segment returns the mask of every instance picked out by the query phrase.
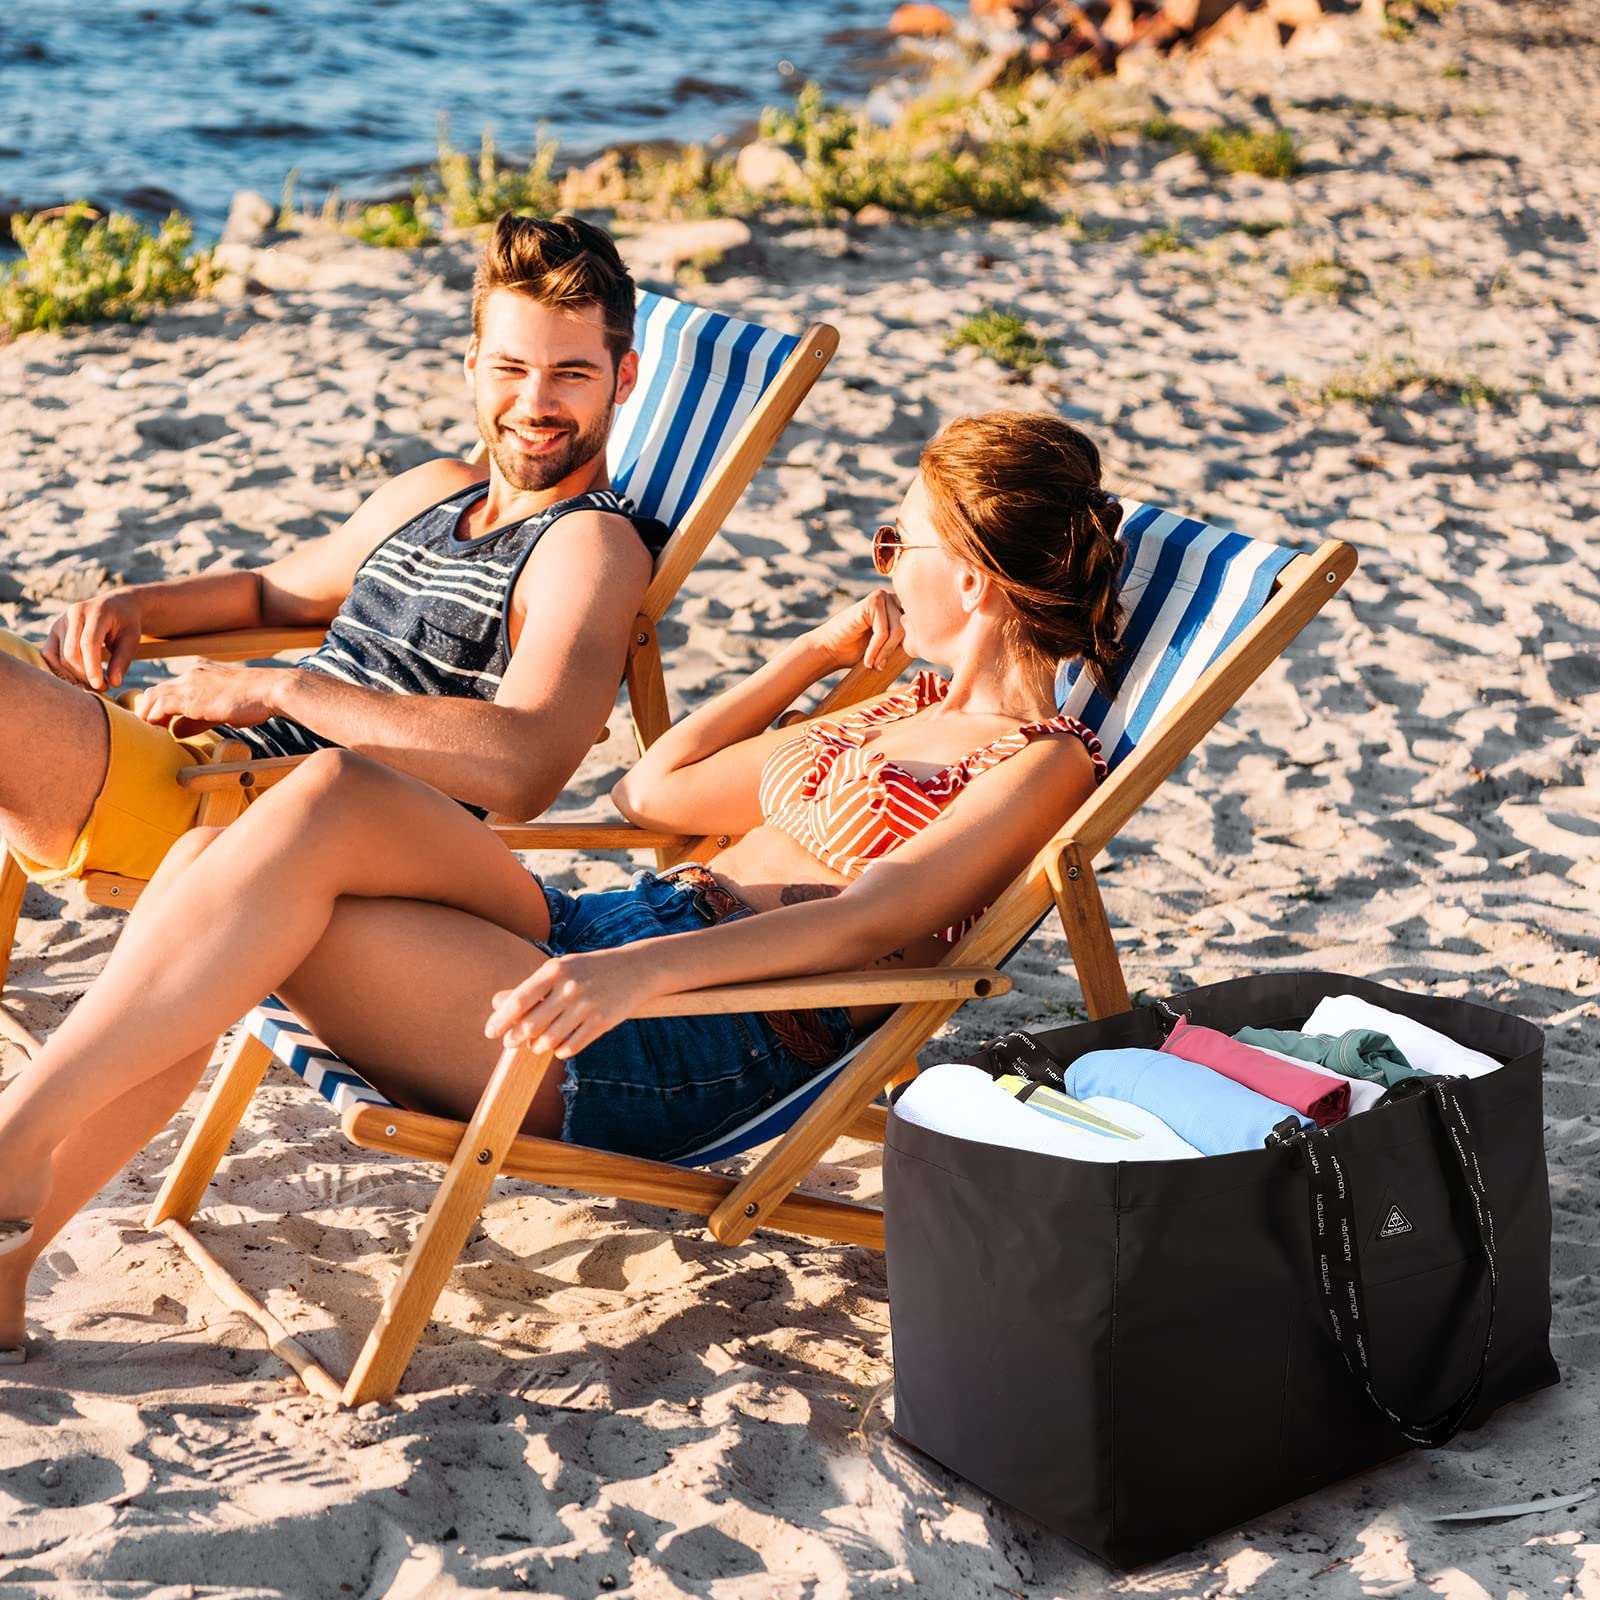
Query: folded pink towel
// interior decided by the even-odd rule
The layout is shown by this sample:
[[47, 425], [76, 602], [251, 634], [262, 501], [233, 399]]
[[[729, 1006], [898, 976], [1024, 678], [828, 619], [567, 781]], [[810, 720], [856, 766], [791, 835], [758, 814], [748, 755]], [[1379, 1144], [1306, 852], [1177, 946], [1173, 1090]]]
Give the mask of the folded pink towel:
[[1203, 1065], [1256, 1092], [1311, 1117], [1318, 1128], [1343, 1120], [1349, 1114], [1350, 1088], [1348, 1081], [1337, 1081], [1301, 1068], [1262, 1050], [1241, 1043], [1214, 1029], [1193, 1026], [1181, 1018], [1160, 1049], [1194, 1063]]

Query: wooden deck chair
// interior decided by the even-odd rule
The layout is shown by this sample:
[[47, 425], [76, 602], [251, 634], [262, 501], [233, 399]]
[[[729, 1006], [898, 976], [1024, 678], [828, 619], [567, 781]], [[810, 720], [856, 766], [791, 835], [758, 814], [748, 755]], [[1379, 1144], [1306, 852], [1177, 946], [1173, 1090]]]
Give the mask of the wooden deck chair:
[[[748, 1124], [672, 1165], [517, 1134], [551, 1059], [520, 1048], [504, 1052], [469, 1124], [394, 1107], [274, 1000], [255, 1011], [218, 1074], [146, 1219], [176, 1239], [224, 1301], [253, 1318], [313, 1392], [349, 1405], [392, 1397], [497, 1172], [588, 1193], [668, 1206], [706, 1217], [717, 1240], [738, 1244], [759, 1226], [882, 1248], [881, 1211], [795, 1189], [839, 1137], [882, 1138], [886, 1112], [872, 1102], [967, 999], [1004, 994], [1010, 985], [998, 968], [1050, 911], [1058, 909], [1090, 1013], [1097, 1018], [1131, 1008], [1111, 932], [1091, 861], [1355, 569], [1354, 550], [1335, 541], [1302, 555], [1148, 506], [1129, 504], [1124, 525], [1125, 654], [1117, 697], [1105, 702], [1069, 671], [1057, 683], [1063, 703], [1099, 730], [1113, 770], [936, 969], [842, 973], [728, 986], [665, 998], [640, 1015], [696, 1014], [898, 1001], [897, 1009], [855, 1050]], [[347, 1380], [341, 1384], [223, 1267], [189, 1225], [250, 1097], [275, 1059], [332, 1100], [353, 1143], [446, 1164], [438, 1194]], [[692, 852], [695, 841], [628, 827], [533, 825], [499, 830], [513, 848], [605, 846]], [[706, 1171], [706, 1166], [770, 1142], [772, 1146], [742, 1178]]]
[[[606, 456], [613, 487], [673, 530], [657, 561], [630, 643], [625, 679], [637, 744], [645, 749], [671, 722], [656, 632], [664, 614], [837, 348], [837, 332], [817, 323], [798, 338], [649, 292], [639, 293], [634, 338], [641, 362], [636, 387], [615, 418]], [[211, 762], [182, 775], [179, 781], [204, 793], [199, 824], [223, 825], [237, 817], [250, 795], [287, 775], [304, 757], [249, 759], [247, 747], [231, 742]], [[275, 628], [142, 641], [138, 659], [201, 656], [235, 661], [320, 645], [324, 629]], [[0, 847], [0, 993], [4, 989], [26, 884], [16, 861]], [[84, 875], [85, 893], [96, 903], [130, 909], [143, 886], [138, 880], [104, 872]], [[39, 1042], [1, 1001], [0, 1030], [31, 1052]], [[481, 441], [471, 460], [483, 459]]]

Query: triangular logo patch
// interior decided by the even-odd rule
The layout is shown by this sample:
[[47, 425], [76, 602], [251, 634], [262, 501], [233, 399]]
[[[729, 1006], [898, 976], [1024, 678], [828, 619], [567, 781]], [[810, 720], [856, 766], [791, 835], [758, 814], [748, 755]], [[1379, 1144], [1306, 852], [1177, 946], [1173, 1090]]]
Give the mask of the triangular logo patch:
[[1391, 1238], [1413, 1231], [1413, 1226], [1398, 1206], [1392, 1203], [1378, 1232], [1378, 1238]]

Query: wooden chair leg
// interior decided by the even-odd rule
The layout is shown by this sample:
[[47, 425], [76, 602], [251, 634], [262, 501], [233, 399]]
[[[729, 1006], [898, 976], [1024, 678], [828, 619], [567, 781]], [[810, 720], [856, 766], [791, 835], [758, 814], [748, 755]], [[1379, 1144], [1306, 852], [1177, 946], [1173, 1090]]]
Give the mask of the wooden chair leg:
[[13, 953], [28, 879], [9, 850], [0, 845], [0, 1031], [32, 1056], [40, 1047], [40, 1042], [2, 1002]]
[[1105, 909], [1088, 856], [1075, 841], [1067, 844], [1047, 865], [1048, 876], [1091, 1020], [1128, 1012], [1132, 1007]]
[[349, 1406], [392, 1399], [442, 1289], [478, 1219], [486, 1197], [553, 1058], [514, 1047], [502, 1055], [453, 1156], [415, 1242], [344, 1387], [342, 1399]]
[[186, 1225], [194, 1215], [242, 1117], [273, 1059], [270, 1049], [253, 1035], [245, 1032], [219, 1071], [147, 1215], [144, 1226], [153, 1230], [170, 1219]]

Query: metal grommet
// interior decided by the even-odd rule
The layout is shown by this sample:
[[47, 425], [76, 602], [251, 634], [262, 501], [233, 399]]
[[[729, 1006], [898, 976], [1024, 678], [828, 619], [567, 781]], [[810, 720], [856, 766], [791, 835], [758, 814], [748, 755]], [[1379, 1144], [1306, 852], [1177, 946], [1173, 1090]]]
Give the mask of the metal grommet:
[[1325, 574], [1325, 581], [1330, 584], [1334, 583], [1336, 580], [1336, 574], [1332, 571], [1330, 571]]
[[385, 1127], [385, 1136], [390, 1137], [395, 1137], [397, 1133], [396, 1125], [390, 1124]]

